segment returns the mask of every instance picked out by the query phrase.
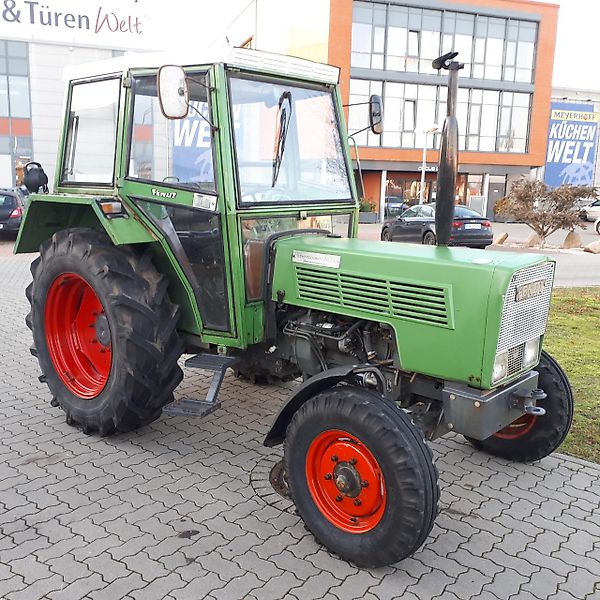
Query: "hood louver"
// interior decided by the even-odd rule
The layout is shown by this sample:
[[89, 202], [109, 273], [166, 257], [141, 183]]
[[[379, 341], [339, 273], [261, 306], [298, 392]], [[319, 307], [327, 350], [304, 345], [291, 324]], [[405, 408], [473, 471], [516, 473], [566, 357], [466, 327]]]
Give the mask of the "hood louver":
[[443, 286], [433, 286], [403, 281], [391, 281], [377, 278], [353, 275], [341, 272], [326, 271], [320, 268], [295, 265], [298, 288], [298, 295], [300, 299], [322, 302], [363, 311], [367, 311], [379, 316], [385, 315], [453, 329], [453, 320], [450, 308], [449, 289]]

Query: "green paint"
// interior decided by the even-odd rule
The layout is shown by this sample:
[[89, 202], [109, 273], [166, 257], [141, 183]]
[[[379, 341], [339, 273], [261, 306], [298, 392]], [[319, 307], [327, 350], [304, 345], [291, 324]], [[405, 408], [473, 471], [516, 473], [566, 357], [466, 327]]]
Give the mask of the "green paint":
[[[273, 299], [282, 298], [290, 305], [388, 323], [396, 333], [400, 367], [407, 371], [468, 383], [476, 387], [489, 388], [502, 311], [503, 297], [514, 271], [548, 260], [543, 256], [500, 253], [373, 242], [306, 235], [277, 241], [273, 277]], [[130, 244], [145, 245], [153, 252], [156, 266], [170, 278], [170, 295], [181, 308], [180, 331], [196, 336], [196, 340], [224, 348], [246, 348], [264, 340], [265, 312], [263, 301], [247, 301], [242, 219], [265, 217], [308, 218], [326, 213], [351, 214], [350, 235], [357, 235], [358, 205], [354, 179], [350, 177], [351, 201], [293, 205], [238, 207], [237, 176], [226, 66], [222, 64], [207, 66], [212, 120], [215, 127], [213, 139], [214, 169], [217, 194], [216, 211], [221, 217], [219, 234], [222, 239], [230, 331], [211, 330], [203, 322], [192, 281], [163, 230], [158, 225], [171, 208], [194, 206], [194, 192], [177, 185], [128, 179], [129, 141], [132, 137], [133, 92], [130, 84], [122, 87], [118, 115], [114, 182], [106, 187], [61, 184], [60, 177], [67, 136], [64, 127], [59, 144], [54, 195], [32, 195], [14, 251], [33, 252], [56, 231], [72, 227], [90, 227], [106, 231], [115, 245]], [[294, 251], [324, 254], [339, 258], [339, 268], [293, 262]], [[339, 90], [332, 87], [341, 130], [342, 150], [349, 172], [353, 171]], [[121, 200], [128, 218], [106, 218], [97, 202], [101, 199]], [[129, 72], [127, 79], [137, 75], [153, 75], [157, 69], [140, 69]], [[287, 80], [273, 72], [260, 72], [280, 82]], [[145, 212], [137, 203], [144, 200]], [[287, 79], [294, 85], [302, 80]], [[489, 262], [476, 262], [484, 256]]]

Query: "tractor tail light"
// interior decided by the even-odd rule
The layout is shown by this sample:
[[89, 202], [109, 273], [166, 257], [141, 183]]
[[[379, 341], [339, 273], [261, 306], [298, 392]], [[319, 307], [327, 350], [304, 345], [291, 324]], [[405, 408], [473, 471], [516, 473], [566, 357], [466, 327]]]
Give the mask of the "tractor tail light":
[[16, 207], [11, 213], [9, 217], [10, 218], [19, 218], [22, 216], [23, 212], [22, 208], [20, 207]]

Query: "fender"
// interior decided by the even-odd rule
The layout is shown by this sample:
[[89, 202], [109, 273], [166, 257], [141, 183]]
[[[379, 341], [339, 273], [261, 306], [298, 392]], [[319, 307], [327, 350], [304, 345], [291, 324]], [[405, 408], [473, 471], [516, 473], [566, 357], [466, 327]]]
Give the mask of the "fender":
[[[106, 231], [115, 245], [125, 244], [148, 243], [156, 242], [157, 238], [136, 216], [132, 211], [127, 211], [127, 218], [109, 218], [103, 214], [98, 204], [98, 196], [84, 196], [50, 195], [32, 194], [26, 209], [15, 246], [15, 253], [32, 252], [37, 252], [41, 243], [52, 236], [55, 232], [63, 229], [77, 227], [86, 227]], [[122, 201], [120, 197], [112, 196], [106, 200]]]
[[271, 428], [267, 434], [263, 443], [266, 447], [273, 447], [284, 442], [287, 427], [296, 412], [302, 404], [321, 391], [331, 388], [357, 374], [367, 372], [373, 372], [383, 384], [383, 377], [377, 368], [369, 364], [360, 365], [350, 365], [338, 367], [321, 372], [301, 384], [288, 399], [278, 413]]

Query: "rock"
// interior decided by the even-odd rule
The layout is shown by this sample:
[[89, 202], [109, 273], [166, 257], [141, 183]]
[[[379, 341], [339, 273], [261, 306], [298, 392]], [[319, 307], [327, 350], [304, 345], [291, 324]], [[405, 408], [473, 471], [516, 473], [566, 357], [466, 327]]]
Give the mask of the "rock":
[[508, 233], [504, 232], [495, 238], [493, 242], [494, 245], [502, 245], [506, 241], [508, 237]]
[[565, 238], [563, 243], [561, 247], [564, 249], [581, 248], [582, 244], [582, 240], [580, 234], [573, 231], [569, 231]]
[[586, 247], [585, 245], [584, 252], [586, 252], [596, 254], [600, 254], [600, 240], [589, 243]]
[[532, 232], [531, 233], [528, 237], [525, 243], [527, 247], [540, 247], [541, 243], [541, 239], [536, 232]]

